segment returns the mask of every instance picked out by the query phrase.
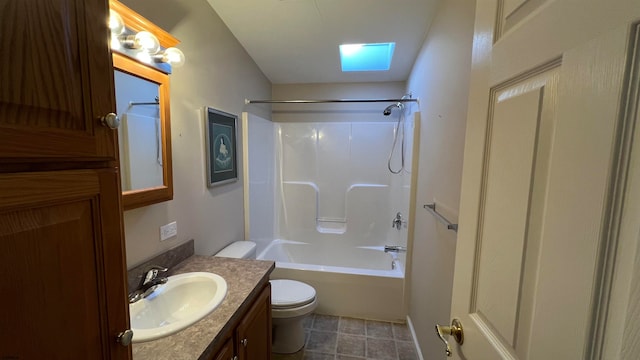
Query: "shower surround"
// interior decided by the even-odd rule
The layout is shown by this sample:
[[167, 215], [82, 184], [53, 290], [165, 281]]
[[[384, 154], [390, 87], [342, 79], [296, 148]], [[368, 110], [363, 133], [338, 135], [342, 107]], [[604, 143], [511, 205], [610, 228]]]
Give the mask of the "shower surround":
[[[245, 180], [248, 185], [247, 198], [246, 238], [258, 243], [258, 257], [277, 261], [273, 278], [292, 278], [310, 283], [318, 290], [319, 306], [317, 312], [326, 314], [398, 321], [404, 320], [404, 275], [405, 253], [387, 254], [382, 251], [385, 244], [407, 246], [407, 227], [405, 222], [398, 230], [390, 226], [398, 211], [408, 218], [409, 210], [411, 152], [414, 126], [413, 118], [404, 121], [406, 158], [407, 169], [398, 175], [391, 174], [387, 166], [396, 129], [397, 115], [373, 122], [299, 122], [274, 123], [248, 114], [244, 114]], [[400, 164], [400, 145], [399, 139], [391, 164]], [[337, 257], [341, 259], [339, 266], [335, 266]], [[292, 251], [294, 242], [297, 250]]]

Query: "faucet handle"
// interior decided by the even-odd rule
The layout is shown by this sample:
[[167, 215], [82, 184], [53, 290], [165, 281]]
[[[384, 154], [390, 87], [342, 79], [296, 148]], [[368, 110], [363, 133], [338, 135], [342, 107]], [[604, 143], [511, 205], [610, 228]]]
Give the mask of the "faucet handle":
[[141, 285], [143, 285], [154, 279], [158, 276], [158, 274], [162, 272], [163, 273], [168, 271], [168, 268], [156, 265], [152, 265], [146, 269], [142, 276], [141, 283]]
[[159, 272], [164, 272], [168, 271], [168, 268], [166, 267], [156, 265], [152, 265], [147, 268], [147, 272], [150, 271], [155, 270]]

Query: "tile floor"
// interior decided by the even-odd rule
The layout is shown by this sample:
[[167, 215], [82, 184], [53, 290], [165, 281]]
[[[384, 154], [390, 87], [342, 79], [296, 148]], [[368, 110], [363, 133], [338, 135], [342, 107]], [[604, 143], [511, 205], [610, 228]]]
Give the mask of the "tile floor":
[[297, 353], [288, 355], [273, 354], [272, 360], [414, 360], [418, 359], [413, 341], [407, 325], [394, 323], [315, 314], [310, 316], [305, 322], [306, 342], [305, 347]]

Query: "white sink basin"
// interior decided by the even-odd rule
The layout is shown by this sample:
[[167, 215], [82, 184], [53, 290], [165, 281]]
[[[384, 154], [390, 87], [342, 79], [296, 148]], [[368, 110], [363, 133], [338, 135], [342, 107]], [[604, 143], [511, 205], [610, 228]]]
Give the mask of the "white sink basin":
[[158, 287], [155, 291], [146, 298], [129, 305], [131, 325], [133, 333], [133, 342], [143, 342], [153, 340], [173, 334], [195, 323], [213, 311], [223, 300], [227, 291], [227, 282], [220, 276], [212, 273], [202, 272], [192, 272], [168, 277], [167, 283]]

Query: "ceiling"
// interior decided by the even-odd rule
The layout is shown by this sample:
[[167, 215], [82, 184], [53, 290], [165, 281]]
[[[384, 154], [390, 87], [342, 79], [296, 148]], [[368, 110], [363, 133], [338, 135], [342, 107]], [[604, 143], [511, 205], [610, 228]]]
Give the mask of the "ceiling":
[[[422, 45], [431, 20], [440, 0], [207, 0], [271, 82], [275, 84], [357, 82], [406, 81], [417, 55]], [[395, 41], [396, 45], [390, 71], [342, 73], [337, 45], [345, 43], [378, 43]]]

